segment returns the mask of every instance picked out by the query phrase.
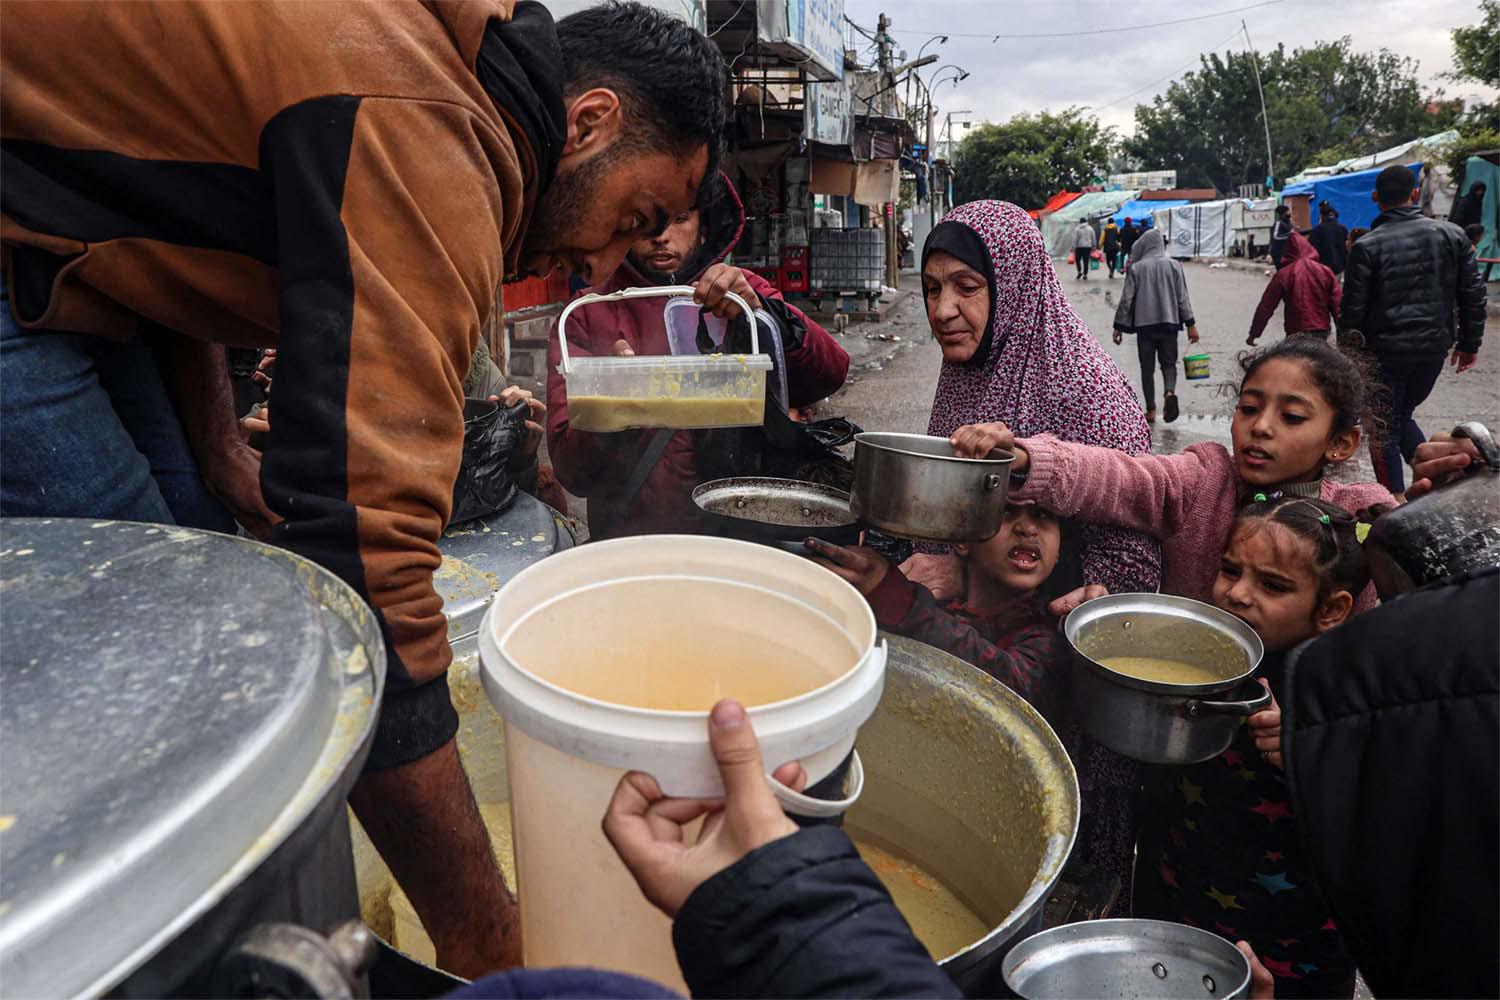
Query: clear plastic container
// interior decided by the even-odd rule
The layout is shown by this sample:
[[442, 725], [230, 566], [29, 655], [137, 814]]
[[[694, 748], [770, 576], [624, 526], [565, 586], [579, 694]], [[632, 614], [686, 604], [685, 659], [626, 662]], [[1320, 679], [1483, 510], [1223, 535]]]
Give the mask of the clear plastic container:
[[639, 428], [693, 429], [760, 425], [764, 418], [766, 375], [773, 368], [771, 359], [759, 353], [758, 324], [747, 302], [728, 292], [749, 318], [752, 354], [744, 355], [593, 357], [569, 358], [565, 324], [572, 311], [581, 305], [635, 298], [692, 295], [691, 286], [670, 286], [657, 288], [634, 288], [604, 295], [584, 295], [572, 301], [559, 318], [560, 370], [567, 383], [570, 428], [603, 433]]

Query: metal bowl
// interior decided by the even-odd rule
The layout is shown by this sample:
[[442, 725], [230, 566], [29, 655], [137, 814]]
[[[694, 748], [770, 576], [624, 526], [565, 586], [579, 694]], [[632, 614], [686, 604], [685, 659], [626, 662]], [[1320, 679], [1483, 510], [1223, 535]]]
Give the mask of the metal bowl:
[[[1187, 764], [1210, 759], [1227, 749], [1243, 719], [1269, 705], [1270, 694], [1251, 678], [1263, 655], [1262, 641], [1248, 625], [1226, 612], [1194, 600], [1161, 594], [1138, 593], [1112, 595], [1085, 603], [1069, 615], [1062, 630], [1073, 651], [1074, 700], [1087, 733], [1117, 752], [1146, 763]], [[1137, 678], [1105, 667], [1099, 660], [1124, 655], [1167, 658], [1218, 667], [1223, 677], [1210, 683], [1181, 684]]]
[[855, 475], [850, 502], [851, 511], [864, 524], [898, 537], [937, 542], [978, 542], [994, 537], [1003, 520], [1012, 454], [997, 451], [982, 460], [957, 457], [947, 439], [927, 435], [865, 432], [855, 436]]
[[1172, 1000], [1230, 1000], [1248, 995], [1251, 974], [1248, 960], [1228, 940], [1204, 930], [1170, 922], [1139, 919], [1111, 919], [1063, 925], [1032, 936], [1016, 945], [1003, 962], [1004, 979], [1012, 991], [1024, 1000], [1089, 1000], [1093, 998], [1151, 997]]
[[851, 545], [858, 544], [860, 529], [850, 509], [850, 495], [828, 486], [796, 480], [756, 477], [741, 477], [715, 480], [701, 484], [692, 492], [692, 499], [700, 511], [706, 528], [714, 534], [775, 545], [798, 554], [806, 554], [802, 542], [811, 535], [835, 544]]

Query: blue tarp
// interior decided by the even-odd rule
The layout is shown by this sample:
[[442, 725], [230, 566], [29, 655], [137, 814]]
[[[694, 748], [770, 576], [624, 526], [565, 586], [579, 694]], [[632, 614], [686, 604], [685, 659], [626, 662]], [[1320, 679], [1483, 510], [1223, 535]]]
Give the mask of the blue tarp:
[[1113, 219], [1117, 225], [1123, 226], [1125, 218], [1136, 219], [1138, 223], [1142, 220], [1149, 222], [1152, 218], [1152, 213], [1157, 210], [1173, 208], [1189, 204], [1188, 200], [1148, 200], [1136, 199], [1126, 203], [1114, 214]]
[[[1383, 168], [1331, 176], [1289, 185], [1281, 192], [1283, 198], [1296, 195], [1310, 195], [1309, 213], [1311, 225], [1317, 225], [1319, 204], [1326, 200], [1338, 211], [1340, 223], [1349, 228], [1370, 226], [1380, 210], [1371, 197], [1376, 179]], [[1421, 162], [1408, 164], [1419, 186], [1421, 180]]]

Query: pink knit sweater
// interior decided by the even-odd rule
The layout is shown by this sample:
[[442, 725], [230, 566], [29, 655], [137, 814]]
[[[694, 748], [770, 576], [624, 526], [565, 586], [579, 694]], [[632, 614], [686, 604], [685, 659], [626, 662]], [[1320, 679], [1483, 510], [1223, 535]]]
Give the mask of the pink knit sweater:
[[[1030, 456], [1027, 482], [1011, 490], [1014, 499], [1036, 501], [1063, 516], [1126, 527], [1152, 535], [1160, 541], [1162, 556], [1161, 592], [1209, 602], [1220, 562], [1242, 496], [1248, 489], [1238, 475], [1230, 452], [1218, 443], [1201, 443], [1173, 455], [1129, 455], [1117, 450], [1079, 445], [1044, 435], [1018, 441]], [[1377, 483], [1343, 484], [1323, 479], [1318, 496], [1353, 513], [1377, 503], [1395, 504], [1391, 493]], [[1360, 610], [1375, 603], [1371, 588], [1358, 601]]]

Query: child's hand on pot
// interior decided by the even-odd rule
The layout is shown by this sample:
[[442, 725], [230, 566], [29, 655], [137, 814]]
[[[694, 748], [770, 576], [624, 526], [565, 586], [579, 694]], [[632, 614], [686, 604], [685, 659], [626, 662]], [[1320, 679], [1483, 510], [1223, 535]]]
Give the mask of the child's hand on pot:
[[[1268, 707], [1250, 716], [1247, 722], [1257, 749], [1265, 760], [1279, 768], [1283, 767], [1283, 759], [1281, 751], [1281, 710], [1273, 695]], [[1269, 684], [1263, 677], [1258, 681], [1269, 691]]]
[[[603, 819], [603, 831], [647, 899], [671, 918], [675, 916], [695, 890], [707, 880], [766, 844], [796, 832], [798, 827], [785, 815], [766, 779], [760, 749], [747, 713], [737, 701], [725, 700], [715, 705], [709, 716], [709, 740], [726, 792], [724, 799], [690, 799], [665, 797], [654, 778], [638, 771], [622, 776]], [[776, 769], [774, 779], [799, 792], [806, 786], [806, 775], [799, 763], [793, 762]], [[701, 817], [706, 817], [695, 844], [685, 844], [684, 828]]]
[[1063, 618], [1084, 603], [1090, 600], [1108, 596], [1109, 592], [1107, 588], [1099, 584], [1089, 584], [1083, 587], [1078, 588], [1052, 601], [1048, 606], [1048, 613], [1058, 618]]
[[878, 552], [865, 546], [847, 547], [839, 546], [810, 536], [804, 543], [807, 549], [818, 556], [815, 561], [850, 583], [867, 597], [877, 589], [890, 569], [890, 563]]
[[1015, 460], [1011, 471], [1022, 472], [1027, 465], [1024, 450], [1017, 448], [1015, 436], [1004, 423], [996, 422], [960, 426], [949, 438], [950, 445], [958, 456], [966, 458], [985, 458], [997, 449], [1015, 453]]

